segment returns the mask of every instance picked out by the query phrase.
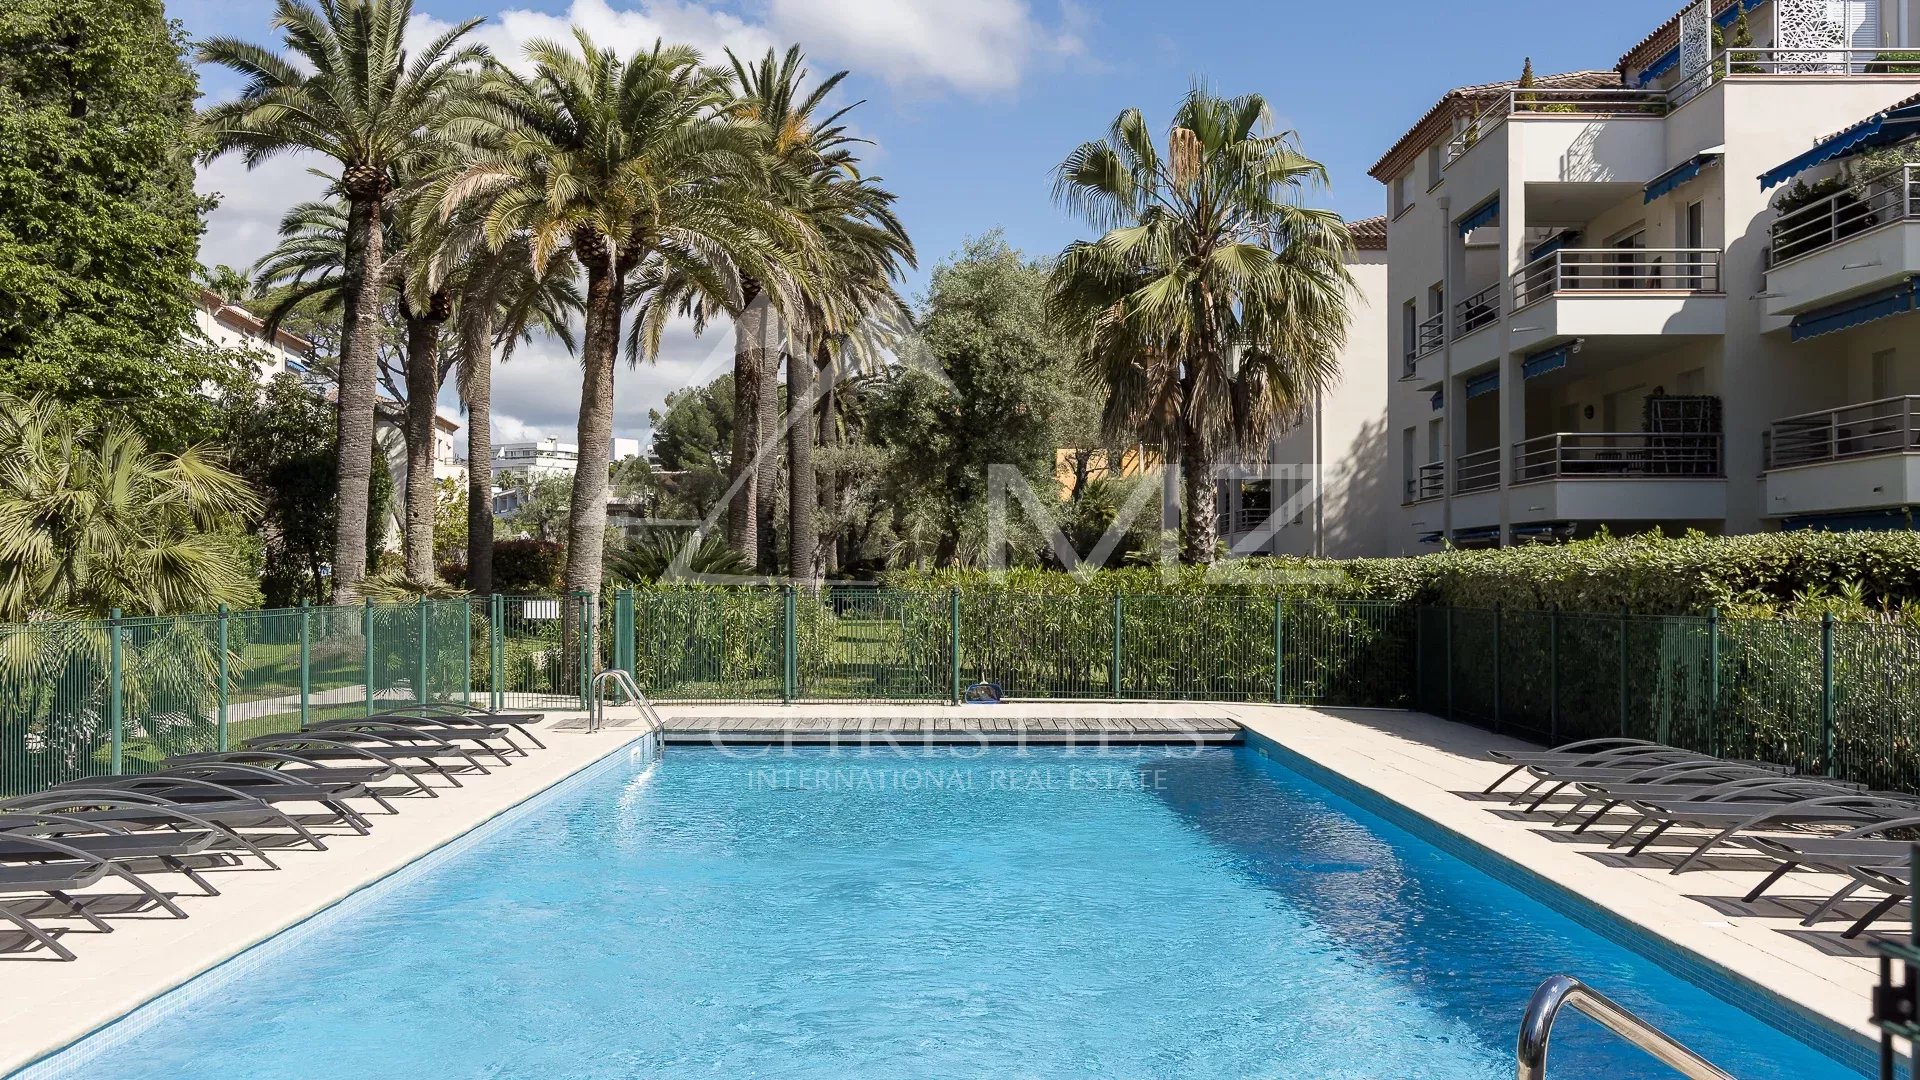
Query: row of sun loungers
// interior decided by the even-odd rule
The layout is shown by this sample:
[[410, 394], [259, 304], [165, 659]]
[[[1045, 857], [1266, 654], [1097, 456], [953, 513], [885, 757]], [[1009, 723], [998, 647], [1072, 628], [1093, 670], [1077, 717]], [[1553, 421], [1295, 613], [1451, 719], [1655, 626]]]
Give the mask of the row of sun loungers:
[[327, 836], [369, 833], [372, 810], [397, 814], [396, 799], [440, 796], [439, 787], [462, 787], [462, 777], [488, 774], [546, 746], [528, 729], [540, 714], [498, 712], [452, 705], [412, 705], [363, 717], [317, 723], [301, 731], [261, 736], [227, 752], [187, 754], [168, 759], [154, 772], [77, 779], [37, 793], [0, 800], [0, 921], [25, 935], [23, 954], [76, 959], [51, 921], [83, 922], [97, 932], [111, 932], [106, 903], [125, 896], [87, 891], [104, 883], [132, 888], [136, 904], [186, 919], [174, 896], [147, 879], [163, 873], [178, 875], [209, 896], [219, 893], [200, 871], [249, 859], [278, 870], [274, 851], [327, 848]]
[[1810, 927], [1826, 920], [1842, 902], [1863, 891], [1880, 897], [1841, 934], [1851, 940], [1913, 894], [1911, 836], [1920, 836], [1920, 795], [1872, 790], [1834, 779], [1796, 775], [1784, 767], [1761, 762], [1730, 761], [1641, 740], [1608, 738], [1582, 741], [1542, 751], [1496, 751], [1490, 756], [1509, 767], [1482, 795], [1504, 794], [1511, 805], [1531, 813], [1552, 812], [1554, 825], [1585, 835], [1603, 824], [1615, 831], [1608, 845], [1635, 857], [1659, 840], [1680, 837], [1687, 853], [1670, 869], [1675, 875], [1699, 867], [1711, 852], [1731, 850], [1768, 856], [1778, 865], [1742, 899], [1752, 904], [1789, 874], [1811, 872], [1832, 877], [1835, 890], [1801, 921]]

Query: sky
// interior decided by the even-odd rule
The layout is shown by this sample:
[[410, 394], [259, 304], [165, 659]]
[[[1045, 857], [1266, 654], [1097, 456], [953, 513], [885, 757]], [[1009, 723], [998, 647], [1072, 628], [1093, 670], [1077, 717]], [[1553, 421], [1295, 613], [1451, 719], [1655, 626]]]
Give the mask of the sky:
[[[818, 74], [847, 69], [843, 101], [859, 101], [850, 125], [867, 140], [866, 166], [893, 190], [921, 261], [904, 283], [909, 297], [924, 293], [929, 271], [971, 239], [998, 228], [1013, 246], [1037, 258], [1092, 233], [1051, 200], [1051, 171], [1078, 143], [1101, 136], [1119, 111], [1138, 106], [1158, 128], [1195, 80], [1226, 94], [1259, 93], [1267, 99], [1279, 126], [1296, 131], [1305, 152], [1328, 167], [1332, 183], [1313, 199], [1354, 219], [1381, 213], [1386, 193], [1366, 169], [1450, 87], [1517, 77], [1528, 56], [1539, 73], [1605, 68], [1679, 9], [1679, 0], [1617, 0], [1581, 8], [1577, 17], [1548, 0], [1368, 0], [1365, 4], [1320, 0], [520, 0], [415, 0], [422, 32], [483, 16], [477, 37], [504, 58], [517, 57], [527, 39], [567, 36], [569, 23], [586, 27], [597, 41], [629, 52], [663, 37], [720, 58], [723, 47], [751, 56], [798, 42]], [[323, 161], [283, 157], [250, 172], [232, 155], [201, 169], [200, 189], [220, 196], [202, 244], [202, 262], [245, 268], [271, 247], [278, 218], [292, 203], [319, 195], [323, 182], [306, 172]], [[579, 403], [578, 363], [554, 342], [540, 341], [518, 353], [494, 375], [496, 442], [555, 435], [570, 442]], [[723, 324], [697, 339], [685, 326], [670, 334], [657, 362], [616, 375], [615, 425], [619, 436], [647, 437], [647, 413], [676, 388], [709, 381], [728, 369], [732, 340]], [[273, 46], [272, 0], [168, 0], [168, 10], [195, 38], [222, 34]], [[204, 103], [231, 97], [239, 82], [221, 68], [200, 70]], [[441, 399], [450, 415], [460, 411], [451, 389]]]

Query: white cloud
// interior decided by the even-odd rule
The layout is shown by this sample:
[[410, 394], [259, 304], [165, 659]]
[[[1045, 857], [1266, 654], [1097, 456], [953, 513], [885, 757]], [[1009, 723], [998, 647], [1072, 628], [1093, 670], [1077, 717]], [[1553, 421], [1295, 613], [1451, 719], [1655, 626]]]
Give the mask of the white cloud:
[[276, 157], [249, 171], [239, 154], [228, 154], [201, 168], [196, 179], [196, 192], [219, 195], [219, 205], [207, 218], [207, 228], [200, 245], [199, 260], [208, 267], [223, 263], [245, 272], [276, 244], [278, 223], [286, 211], [298, 203], [323, 197], [328, 181], [310, 174], [308, 168], [324, 163], [312, 155], [301, 154]]
[[[524, 46], [532, 40], [545, 39], [572, 45], [574, 27], [582, 29], [599, 45], [624, 56], [642, 48], [650, 48], [657, 40], [694, 47], [710, 60], [721, 58], [722, 49], [731, 48], [743, 54], [759, 54], [774, 44], [774, 37], [766, 28], [701, 4], [662, 0], [613, 6], [606, 0], [573, 0], [563, 15], [514, 8], [498, 12], [474, 31], [470, 38], [486, 45], [501, 62], [524, 67]], [[409, 45], [414, 47], [452, 27], [452, 22], [422, 15], [410, 26]]]
[[1070, 8], [1064, 25], [1049, 27], [1040, 23], [1025, 0], [827, 0], [767, 0], [770, 24], [808, 49], [899, 85], [943, 85], [974, 93], [1007, 92], [1017, 87], [1027, 66], [1039, 55], [1079, 53], [1082, 44], [1070, 25], [1078, 20]]

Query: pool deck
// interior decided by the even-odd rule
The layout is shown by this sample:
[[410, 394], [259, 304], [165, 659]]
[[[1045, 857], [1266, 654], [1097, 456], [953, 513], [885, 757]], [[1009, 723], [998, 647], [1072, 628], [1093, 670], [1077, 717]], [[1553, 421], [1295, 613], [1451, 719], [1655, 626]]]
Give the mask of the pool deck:
[[[984, 706], [714, 705], [661, 707], [671, 743], [833, 745], [844, 748], [1024, 743], [1039, 746], [1162, 743], [1176, 745], [1214, 744], [1244, 736], [1254, 747], [1421, 832], [1602, 932], [1644, 952], [1668, 953], [1670, 968], [1734, 985], [1741, 1007], [1775, 1014], [1782, 1025], [1817, 1043], [1843, 1042], [1856, 1061], [1866, 1044], [1876, 964], [1839, 940], [1838, 922], [1809, 933], [1798, 928], [1797, 915], [1834, 888], [1832, 877], [1791, 875], [1774, 892], [1783, 899], [1747, 907], [1738, 900], [1769, 867], [1738, 855], [1712, 859], [1704, 870], [1668, 875], [1679, 848], [1660, 845], [1631, 861], [1599, 842], [1571, 842], [1542, 817], [1525, 817], [1499, 803], [1472, 796], [1503, 770], [1484, 757], [1487, 750], [1525, 743], [1422, 715], [1403, 712], [1203, 703], [1057, 702]], [[109, 917], [114, 933], [69, 932], [63, 940], [80, 958], [67, 964], [18, 953], [0, 954], [0, 1078], [53, 1051], [417, 860], [630, 743], [645, 730], [630, 714], [615, 710], [609, 729], [588, 735], [578, 715], [555, 714], [538, 730], [551, 748], [433, 799], [407, 798], [396, 817], [374, 817], [372, 836], [328, 836], [329, 850], [275, 853], [282, 870], [235, 869], [208, 873], [224, 895], [201, 898], [183, 878], [158, 873], [148, 879], [182, 898], [186, 921], [151, 912]], [[1606, 908], [1610, 916], [1594, 916], [1575, 896]]]

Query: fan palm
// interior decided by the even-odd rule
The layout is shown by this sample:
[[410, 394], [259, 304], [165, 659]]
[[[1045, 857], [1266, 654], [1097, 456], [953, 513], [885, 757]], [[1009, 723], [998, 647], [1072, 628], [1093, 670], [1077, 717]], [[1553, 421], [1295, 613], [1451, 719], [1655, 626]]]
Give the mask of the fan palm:
[[238, 99], [206, 109], [200, 124], [211, 140], [210, 158], [237, 150], [250, 168], [280, 154], [305, 150], [339, 163], [339, 187], [348, 204], [346, 282], [338, 389], [337, 524], [333, 570], [336, 599], [354, 599], [367, 563], [366, 542], [375, 416], [379, 294], [385, 264], [380, 223], [397, 174], [435, 151], [431, 133], [450, 99], [460, 94], [468, 67], [485, 52], [460, 40], [481, 20], [470, 20], [448, 30], [410, 58], [403, 43], [413, 4], [408, 0], [277, 0], [272, 22], [292, 56], [237, 39], [216, 36], [200, 45], [198, 61], [232, 69], [248, 80]]
[[1351, 238], [1337, 213], [1302, 205], [1303, 194], [1325, 186], [1325, 168], [1302, 154], [1292, 132], [1273, 132], [1268, 104], [1257, 95], [1223, 99], [1200, 86], [1190, 91], [1175, 113], [1163, 153], [1137, 108], [1120, 113], [1105, 138], [1076, 148], [1056, 170], [1055, 197], [1104, 235], [1070, 245], [1058, 260], [1051, 283], [1050, 304], [1084, 339], [1086, 372], [1108, 392], [1102, 419], [1109, 432], [1168, 444], [1179, 452], [1185, 487], [1182, 558], [1190, 562], [1210, 562], [1217, 544], [1212, 471], [1217, 455], [1264, 440], [1279, 421], [1337, 378], [1337, 359], [1349, 322]]
[[[614, 376], [628, 289], [637, 281], [679, 276], [700, 280], [709, 294], [737, 292], [741, 274], [781, 289], [788, 278], [780, 262], [799, 239], [791, 219], [764, 197], [753, 131], [718, 114], [728, 101], [719, 76], [702, 66], [697, 51], [658, 44], [623, 60], [576, 29], [578, 52], [548, 40], [528, 44], [531, 77], [496, 68], [470, 107], [455, 109], [452, 130], [474, 147], [470, 163], [438, 184], [443, 213], [477, 201], [483, 237], [494, 250], [523, 235], [536, 272], [564, 250], [584, 269], [583, 381], [577, 441], [580, 455], [569, 514], [566, 589], [597, 593], [602, 577]], [[657, 321], [631, 339], [630, 362], [657, 354], [661, 327]]]
[[257, 586], [238, 552], [236, 530], [260, 508], [251, 490], [202, 446], [174, 454], [154, 453], [137, 433], [122, 427], [92, 427], [47, 400], [0, 397], [0, 622], [19, 622], [44, 614], [105, 616], [114, 607], [146, 615], [202, 610], [221, 603], [244, 605], [257, 601]]

